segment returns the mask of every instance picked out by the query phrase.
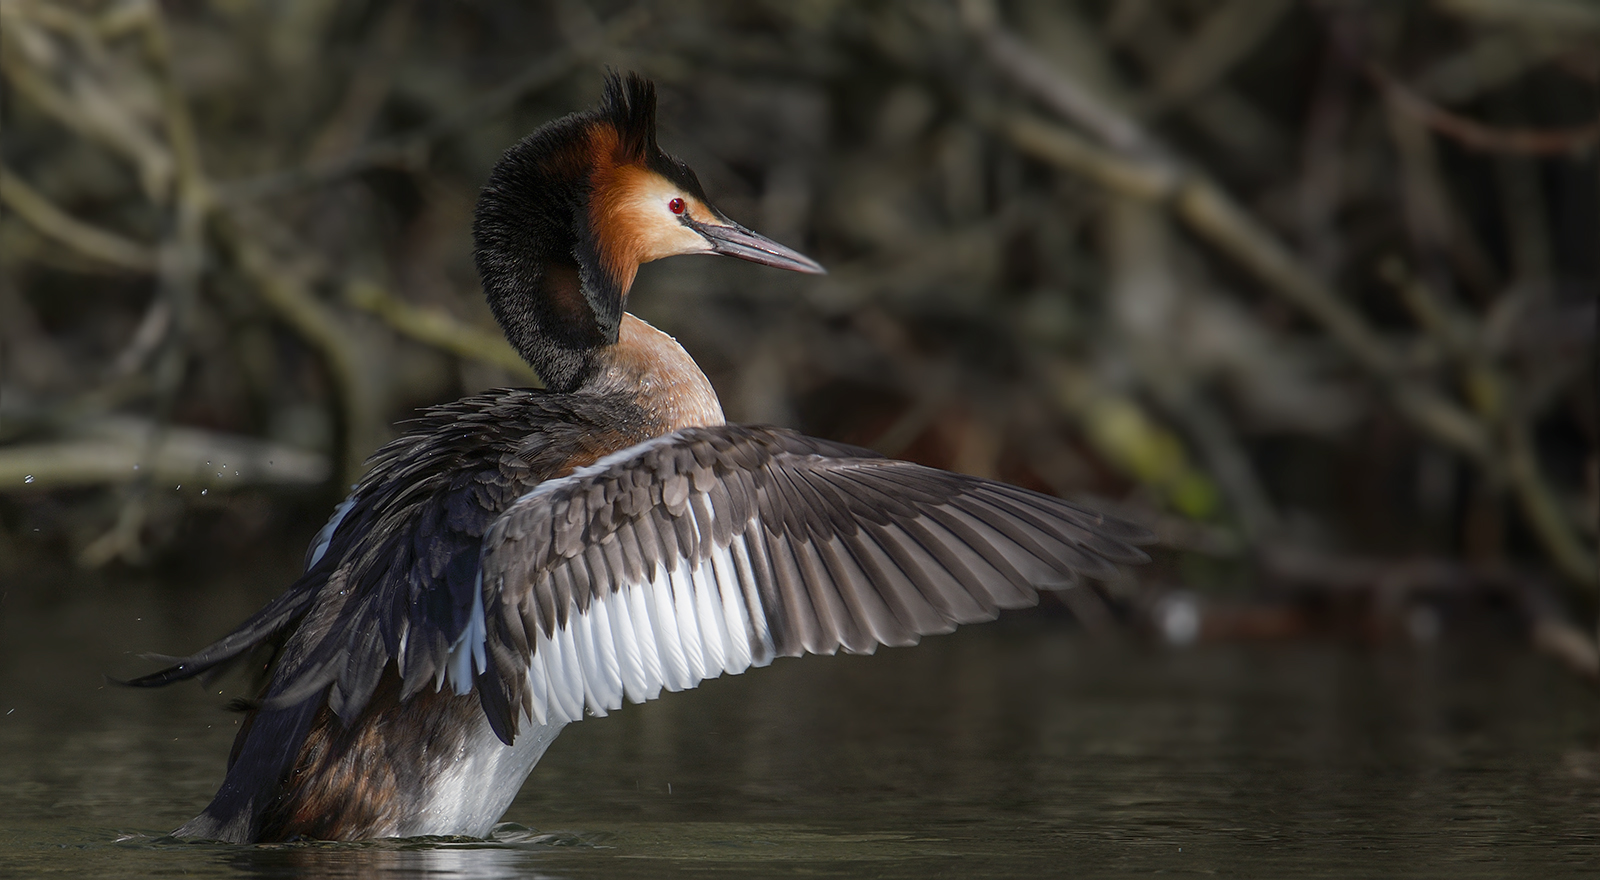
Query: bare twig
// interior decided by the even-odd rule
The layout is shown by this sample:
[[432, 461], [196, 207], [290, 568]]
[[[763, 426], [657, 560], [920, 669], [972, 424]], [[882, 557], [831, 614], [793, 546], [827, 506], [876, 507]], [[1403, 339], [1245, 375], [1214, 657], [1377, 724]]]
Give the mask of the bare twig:
[[[980, 11], [968, 16], [969, 25], [995, 66], [1009, 74], [1018, 85], [1036, 93], [1059, 112], [1088, 128], [1114, 147], [1130, 145], [1138, 150], [1108, 151], [1060, 128], [1018, 114], [997, 120], [997, 124], [1021, 149], [1093, 178], [1128, 195], [1165, 201], [1200, 235], [1266, 283], [1269, 288], [1319, 321], [1358, 363], [1384, 383], [1397, 410], [1422, 431], [1473, 460], [1493, 477], [1505, 471], [1516, 487], [1524, 510], [1566, 576], [1592, 589], [1600, 584], [1594, 565], [1569, 528], [1540, 474], [1531, 450], [1517, 461], [1510, 448], [1499, 449], [1489, 425], [1428, 385], [1411, 378], [1398, 354], [1349, 306], [1299, 263], [1291, 252], [1207, 176], [1175, 164], [1169, 151], [1106, 102], [1077, 100], [1084, 92], [1063, 73], [1036, 59], [1025, 45], [1004, 34], [987, 5], [974, 1], [967, 5]], [[1515, 445], [1514, 429], [1505, 442]]]
[[1522, 401], [1508, 401], [1510, 382], [1502, 369], [1492, 362], [1482, 340], [1482, 335], [1460, 311], [1450, 307], [1425, 283], [1408, 273], [1398, 261], [1390, 260], [1381, 267], [1382, 274], [1397, 289], [1424, 329], [1456, 363], [1462, 383], [1483, 420], [1499, 433], [1504, 477], [1509, 483], [1529, 525], [1563, 573], [1576, 582], [1594, 588], [1600, 585], [1600, 564], [1592, 550], [1586, 549], [1571, 518], [1567, 515], [1555, 491], [1544, 476], [1531, 440], [1531, 420], [1536, 414]]
[[498, 367], [525, 381], [538, 382], [538, 377], [499, 331], [487, 331], [462, 323], [446, 312], [419, 308], [397, 298], [381, 287], [369, 282], [353, 281], [345, 287], [345, 298], [350, 304], [376, 315], [398, 332], [423, 343], [466, 359], [478, 360]]
[[1163, 152], [1143, 128], [1094, 92], [1076, 80], [1063, 75], [999, 24], [997, 11], [992, 0], [963, 0], [961, 5], [963, 16], [970, 31], [981, 44], [989, 61], [1059, 114], [1081, 125], [1115, 150], [1128, 155], [1146, 157], [1159, 155]]
[[1152, 104], [1155, 109], [1173, 106], [1207, 90], [1253, 50], [1291, 8], [1289, 0], [1231, 0], [1220, 5], [1205, 18], [1194, 35], [1164, 67], [1156, 84]]
[[415, 0], [403, 0], [390, 5], [381, 15], [372, 37], [365, 47], [363, 60], [352, 76], [338, 107], [313, 141], [306, 158], [312, 163], [324, 162], [349, 153], [358, 146], [389, 93], [394, 70], [408, 35], [415, 7]]
[[156, 263], [151, 249], [118, 235], [79, 220], [57, 207], [41, 194], [25, 183], [7, 168], [0, 166], [0, 199], [19, 216], [48, 237], [66, 245], [84, 255], [129, 271], [144, 273], [154, 272]]
[[340, 179], [373, 167], [392, 164], [415, 166], [437, 140], [506, 109], [525, 95], [549, 86], [576, 66], [588, 61], [608, 46], [642, 29], [651, 17], [644, 7], [635, 7], [614, 17], [596, 32], [556, 52], [547, 55], [497, 87], [415, 131], [371, 143], [340, 157], [261, 177], [220, 185], [226, 199], [243, 202]]
[[994, 120], [1013, 143], [1025, 152], [1083, 175], [1121, 194], [1147, 200], [1158, 201], [1171, 198], [1177, 190], [1183, 175], [1178, 169], [1166, 163], [1139, 161], [1102, 148], [1064, 127], [1041, 120], [1033, 116], [1020, 113]]
[[[145, 437], [145, 458], [153, 458], [164, 441], [187, 366], [195, 313], [198, 307], [200, 280], [205, 256], [204, 229], [211, 201], [186, 100], [173, 72], [165, 21], [158, 7], [147, 5], [141, 31], [146, 51], [157, 73], [166, 154], [174, 170], [171, 193], [159, 189], [148, 193], [156, 203], [169, 209], [168, 228], [158, 252], [159, 292], [171, 315], [155, 368], [155, 422]], [[124, 487], [121, 507], [113, 526], [82, 550], [80, 563], [95, 567], [119, 557], [132, 561], [143, 560], [142, 532], [151, 504], [152, 476], [144, 473]]]
[[187, 485], [194, 490], [264, 484], [314, 485], [325, 481], [331, 474], [327, 456], [248, 438], [169, 426], [159, 431], [163, 439], [151, 448], [145, 439], [158, 428], [151, 422], [114, 421], [89, 429], [107, 436], [46, 443], [0, 447], [0, 491], [14, 494], [64, 488], [151, 481], [160, 486]]
[[317, 351], [327, 365], [335, 385], [345, 421], [345, 441], [339, 479], [345, 483], [360, 473], [367, 454], [376, 446], [383, 431], [371, 377], [362, 363], [359, 347], [343, 320], [313, 294], [307, 279], [301, 271], [275, 258], [261, 241], [239, 217], [240, 208], [218, 216], [217, 229], [230, 252], [263, 299], [278, 315]]
[[1169, 19], [1181, 8], [1174, 4], [1145, 4], [1126, 36], [1126, 45], [1155, 81], [1148, 92], [1125, 101], [1127, 110], [1148, 122], [1166, 113], [1180, 113], [1198, 132], [1220, 149], [1221, 158], [1233, 167], [1264, 176], [1286, 151], [1288, 140], [1278, 123], [1253, 100], [1229, 84], [1224, 76], [1272, 31], [1289, 5], [1268, 0], [1232, 0], [1211, 11], [1193, 34], [1182, 33]]
[[1461, 104], [1512, 81], [1540, 65], [1548, 63], [1585, 45], [1583, 34], [1568, 32], [1546, 32], [1537, 34], [1507, 29], [1491, 29], [1481, 33], [1475, 42], [1418, 73], [1411, 81], [1411, 86], [1419, 96], [1436, 103]]
[[[1582, 125], [1558, 129], [1506, 129], [1490, 126], [1440, 107], [1418, 90], [1409, 86], [1368, 53], [1361, 29], [1348, 19], [1341, 19], [1330, 29], [1337, 47], [1384, 95], [1391, 106], [1415, 118], [1430, 129], [1471, 149], [1487, 152], [1533, 156], [1573, 155], [1587, 150], [1600, 140], [1600, 118]], [[1563, 43], [1546, 35], [1542, 52], [1538, 47], [1511, 53], [1491, 43], [1489, 52], [1513, 57], [1491, 65], [1500, 68], [1501, 79], [1523, 70], [1523, 59], [1548, 53]], [[1464, 98], [1469, 90], [1460, 85], [1462, 78], [1458, 69], [1435, 70], [1422, 81], [1437, 90], [1451, 84], [1457, 98]], [[1522, 4], [1525, 9], [1554, 8], [1556, 3]]]
[[[58, 70], [67, 63], [51, 50], [53, 43], [30, 17], [31, 4], [0, 3], [0, 18], [5, 22], [0, 34], [6, 50], [0, 52], [0, 69], [17, 92], [42, 111], [92, 141], [99, 142], [135, 164], [146, 195], [154, 197], [166, 191], [173, 173], [172, 156], [152, 132], [148, 120], [140, 117], [136, 106], [108, 89], [120, 77], [127, 77], [135, 72], [121, 69], [98, 71], [99, 77], [78, 69]], [[56, 79], [67, 79], [71, 86], [64, 88]]]
[[1368, 61], [1362, 65], [1368, 76], [1381, 87], [1395, 104], [1433, 130], [1471, 149], [1486, 152], [1530, 156], [1552, 156], [1577, 154], [1588, 150], [1600, 141], [1600, 119], [1578, 126], [1558, 129], [1500, 128], [1488, 125], [1441, 108], [1406, 86], [1376, 63]]
[[1593, 638], [1578, 627], [1566, 620], [1551, 616], [1540, 616], [1533, 624], [1531, 637], [1534, 647], [1559, 660], [1571, 670], [1591, 680], [1600, 680], [1600, 653]]
[[1600, 559], [1593, 548], [1586, 549], [1543, 473], [1532, 441], [1531, 430], [1526, 418], [1511, 418], [1505, 428], [1507, 472], [1524, 516], [1563, 573], [1573, 580], [1595, 591], [1600, 591]]
[[1265, 282], [1271, 290], [1317, 319], [1357, 362], [1373, 374], [1388, 380], [1393, 402], [1406, 417], [1429, 434], [1481, 463], [1492, 464], [1491, 441], [1483, 426], [1454, 403], [1433, 390], [1404, 378], [1404, 364], [1398, 355], [1355, 312], [1299, 263], [1292, 254], [1214, 183], [1198, 175], [1186, 175], [1164, 165], [1125, 158], [1097, 146], [1060, 127], [1021, 115], [999, 121], [1002, 130], [1023, 150], [1086, 176], [1133, 197], [1168, 199], [1177, 213], [1199, 234]]
[[116, 376], [128, 376], [140, 369], [168, 336], [172, 322], [172, 310], [170, 300], [158, 297], [151, 302], [128, 344], [113, 362], [110, 373]]
[[1249, 541], [1259, 542], [1276, 530], [1277, 516], [1233, 430], [1208, 399], [1202, 384], [1208, 377], [1196, 369], [1182, 348], [1173, 346], [1172, 326], [1185, 317], [1185, 309], [1198, 309], [1198, 294], [1186, 289], [1175, 268], [1175, 247], [1168, 215], [1158, 205], [1145, 200], [1123, 197], [1112, 200], [1105, 223], [1113, 314], [1117, 316], [1128, 354], [1159, 405], [1181, 426], [1208, 465]]

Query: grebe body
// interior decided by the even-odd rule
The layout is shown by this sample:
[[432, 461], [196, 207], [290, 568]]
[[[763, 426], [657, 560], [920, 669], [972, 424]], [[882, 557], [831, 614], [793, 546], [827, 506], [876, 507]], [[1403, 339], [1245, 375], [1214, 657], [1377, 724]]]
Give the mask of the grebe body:
[[728, 425], [710, 382], [676, 341], [623, 310], [640, 264], [677, 254], [722, 254], [804, 273], [823, 271], [809, 259], [732, 222], [710, 205], [692, 171], [656, 146], [654, 86], [631, 75], [609, 78], [601, 107], [551, 122], [505, 153], [480, 197], [474, 224], [476, 260], [489, 304], [508, 338], [546, 383], [545, 390], [500, 389], [430, 409], [373, 458], [370, 469], [312, 544], [305, 572], [287, 591], [219, 642], [131, 683], [149, 687], [204, 674], [268, 646], [267, 684], [249, 705], [221, 787], [209, 807], [175, 834], [234, 842], [487, 834], [557, 734], [571, 722], [789, 656], [901, 645], [1037, 601], [1037, 590], [1071, 588], [1080, 575], [1106, 577], [1117, 563], [1141, 562], [1145, 531], [1083, 507], [1005, 484], [927, 468], [778, 428]]

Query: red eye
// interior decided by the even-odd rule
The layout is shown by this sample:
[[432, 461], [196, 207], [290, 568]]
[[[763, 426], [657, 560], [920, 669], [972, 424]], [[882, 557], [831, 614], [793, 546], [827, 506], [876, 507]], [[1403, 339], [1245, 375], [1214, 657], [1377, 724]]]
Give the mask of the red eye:
[[683, 214], [686, 208], [684, 200], [680, 198], [672, 198], [668, 204], [669, 209], [674, 215], [679, 215]]

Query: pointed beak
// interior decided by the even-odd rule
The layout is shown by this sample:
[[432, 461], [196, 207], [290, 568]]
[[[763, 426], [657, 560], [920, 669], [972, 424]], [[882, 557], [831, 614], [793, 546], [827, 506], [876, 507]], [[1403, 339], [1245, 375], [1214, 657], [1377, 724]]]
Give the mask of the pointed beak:
[[737, 258], [777, 268], [811, 274], [826, 274], [826, 270], [818, 263], [802, 254], [735, 223], [723, 225], [690, 221], [690, 225], [711, 244], [713, 253]]

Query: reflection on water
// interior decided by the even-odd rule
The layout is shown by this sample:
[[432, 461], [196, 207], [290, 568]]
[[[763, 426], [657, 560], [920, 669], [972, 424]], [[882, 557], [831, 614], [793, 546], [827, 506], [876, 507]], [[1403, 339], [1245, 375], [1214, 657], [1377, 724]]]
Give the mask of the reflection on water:
[[671, 873], [898, 877], [1176, 872], [1332, 876], [1394, 873], [1437, 876], [1592, 875], [1600, 859], [1600, 714], [1594, 694], [1542, 660], [1493, 642], [1442, 645], [1430, 653], [1386, 652], [1341, 645], [1211, 646], [1180, 652], [1094, 642], [1047, 618], [1014, 619], [874, 656], [793, 660], [569, 728], [549, 753], [491, 841], [427, 840], [237, 847], [176, 841], [161, 836], [204, 806], [219, 778], [235, 723], [221, 708], [234, 685], [137, 693], [103, 685], [101, 673], [128, 674], [141, 668], [129, 651], [182, 651], [207, 641], [270, 595], [287, 575], [275, 569], [209, 587], [162, 585], [149, 576], [99, 580], [73, 572], [40, 574], [41, 582], [0, 587], [0, 865], [13, 875], [325, 877], [651, 877]]
[[152, 868], [161, 869], [164, 857], [176, 855], [180, 861], [195, 858], [197, 869], [213, 874], [234, 873], [241, 877], [262, 878], [470, 877], [497, 880], [504, 878], [543, 878], [559, 876], [541, 871], [537, 858], [540, 848], [586, 844], [574, 835], [530, 835], [523, 839], [499, 834], [494, 842], [427, 838], [347, 844], [311, 843], [246, 847], [189, 843], [167, 838], [125, 841], [125, 845], [146, 850], [153, 857]]

